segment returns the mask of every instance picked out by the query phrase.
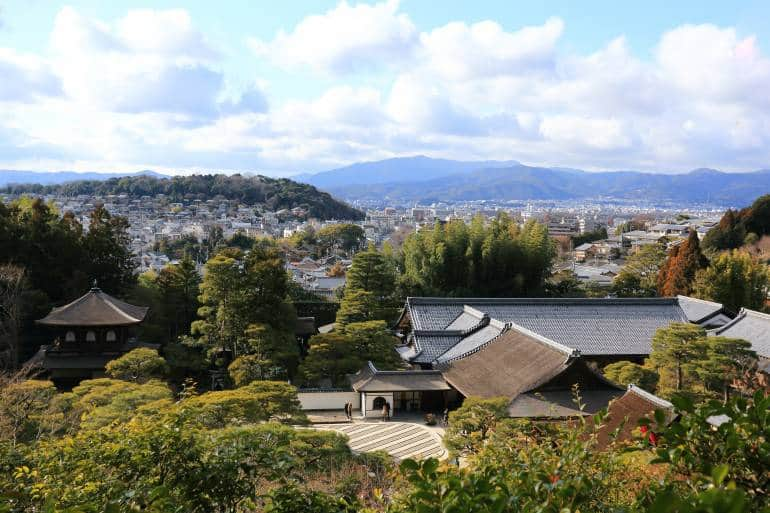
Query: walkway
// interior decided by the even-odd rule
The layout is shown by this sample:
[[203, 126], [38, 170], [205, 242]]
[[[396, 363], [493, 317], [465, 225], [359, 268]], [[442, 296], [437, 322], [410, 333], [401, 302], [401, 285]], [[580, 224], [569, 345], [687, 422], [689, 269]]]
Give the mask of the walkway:
[[446, 453], [441, 441], [441, 437], [437, 431], [421, 424], [402, 422], [358, 422], [350, 424], [317, 424], [312, 427], [319, 429], [335, 430], [348, 436], [349, 440], [348, 444], [354, 452], [363, 452], [384, 451], [398, 460], [409, 458], [421, 459], [429, 457], [444, 458]]

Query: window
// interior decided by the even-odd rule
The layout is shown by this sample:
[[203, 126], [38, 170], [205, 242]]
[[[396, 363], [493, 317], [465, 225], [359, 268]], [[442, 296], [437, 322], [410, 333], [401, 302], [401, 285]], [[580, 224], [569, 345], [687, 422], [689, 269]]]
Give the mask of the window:
[[96, 342], [96, 333], [93, 331], [88, 331], [86, 335], [86, 341], [89, 342]]
[[386, 402], [385, 398], [381, 397], [376, 397], [373, 402], [373, 409], [376, 410], [381, 410], [384, 406]]
[[67, 331], [65, 335], [65, 342], [75, 342], [76, 340], [76, 336], [74, 331]]
[[114, 330], [108, 330], [106, 334], [106, 342], [115, 342], [117, 338]]

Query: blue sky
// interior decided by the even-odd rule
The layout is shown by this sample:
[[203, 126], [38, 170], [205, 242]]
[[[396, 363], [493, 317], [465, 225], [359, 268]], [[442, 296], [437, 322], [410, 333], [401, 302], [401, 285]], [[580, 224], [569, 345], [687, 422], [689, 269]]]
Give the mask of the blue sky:
[[673, 173], [699, 167], [746, 170], [770, 167], [770, 31], [770, 2], [572, 2], [449, 1], [387, 0], [369, 3], [317, 1], [262, 2], [241, 0], [168, 2], [0, 0], [0, 169], [128, 171], [149, 168], [170, 172], [213, 170], [261, 172], [278, 175], [325, 169], [352, 162], [416, 154], [462, 159], [516, 159], [527, 163], [602, 169], [638, 169]]

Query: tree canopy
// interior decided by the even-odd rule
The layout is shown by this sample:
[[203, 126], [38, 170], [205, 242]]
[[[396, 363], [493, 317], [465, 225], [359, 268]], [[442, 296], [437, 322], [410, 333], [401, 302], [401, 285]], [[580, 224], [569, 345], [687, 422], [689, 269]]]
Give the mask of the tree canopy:
[[709, 267], [698, 272], [694, 285], [694, 295], [701, 298], [721, 303], [730, 310], [737, 313], [742, 307], [759, 310], [764, 307], [770, 285], [770, 270], [766, 264], [761, 262], [746, 252], [735, 250], [715, 256]]
[[446, 224], [438, 223], [431, 229], [424, 229], [409, 236], [403, 246], [403, 274], [401, 278], [401, 288], [409, 295], [510, 297], [535, 295], [542, 292], [545, 281], [550, 272], [555, 253], [555, 247], [546, 226], [530, 220], [522, 229], [505, 214], [501, 213], [487, 225], [482, 217], [477, 215], [469, 226], [461, 221], [452, 221]]
[[215, 174], [203, 174], [161, 178], [146, 176], [137, 176], [114, 178], [102, 181], [77, 181], [56, 185], [8, 185], [4, 191], [11, 194], [30, 193], [40, 195], [56, 194], [65, 196], [92, 195], [102, 196], [126, 194], [133, 199], [161, 194], [173, 202], [213, 199], [219, 197], [249, 205], [261, 206], [270, 211], [299, 208], [306, 210], [309, 216], [324, 219], [363, 219], [363, 213], [335, 199], [328, 193], [319, 191], [315, 187], [283, 178], [271, 178], [263, 176], [254, 176]]

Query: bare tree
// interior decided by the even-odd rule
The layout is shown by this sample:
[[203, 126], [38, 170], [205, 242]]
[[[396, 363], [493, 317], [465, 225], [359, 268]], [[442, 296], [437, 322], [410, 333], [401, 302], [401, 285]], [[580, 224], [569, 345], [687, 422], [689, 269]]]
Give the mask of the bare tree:
[[26, 288], [25, 272], [24, 268], [4, 263], [0, 268], [0, 368], [9, 369], [16, 369], [19, 364], [19, 335], [22, 319], [22, 297]]

